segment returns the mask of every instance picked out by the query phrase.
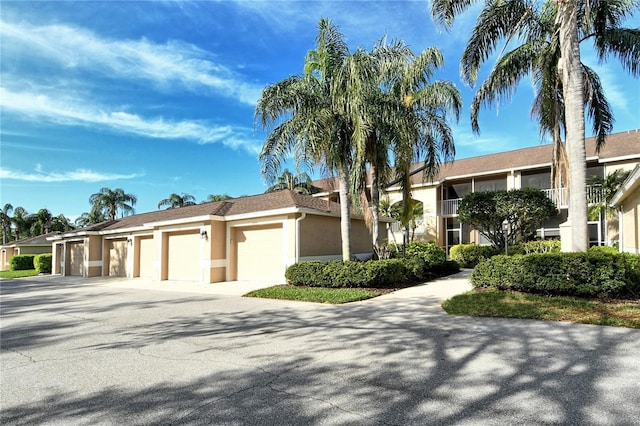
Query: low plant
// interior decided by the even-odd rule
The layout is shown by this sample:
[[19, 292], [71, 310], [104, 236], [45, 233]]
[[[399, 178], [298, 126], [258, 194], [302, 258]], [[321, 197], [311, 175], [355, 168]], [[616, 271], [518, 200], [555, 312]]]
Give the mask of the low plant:
[[478, 263], [491, 257], [496, 254], [497, 254], [496, 249], [491, 246], [481, 246], [474, 244], [460, 244], [458, 245], [454, 245], [450, 250], [450, 256], [451, 260], [456, 261], [461, 267], [468, 268], [474, 268]]
[[414, 241], [408, 245], [405, 252], [407, 257], [421, 257], [429, 266], [443, 263], [447, 260], [445, 250], [434, 242], [432, 241], [428, 242], [418, 241]]
[[360, 301], [379, 296], [381, 293], [378, 291], [361, 289], [345, 288], [329, 288], [307, 287], [283, 286], [276, 286], [252, 291], [244, 296], [253, 297], [274, 299], [287, 300], [292, 300], [321, 303], [338, 304]]
[[9, 262], [10, 268], [12, 271], [23, 270], [29, 270], [34, 269], [34, 259], [35, 255], [31, 254], [27, 254], [23, 255], [17, 255], [12, 257]]
[[520, 244], [524, 253], [524, 254], [543, 253], [559, 253], [561, 250], [561, 244], [559, 240], [534, 240], [536, 241], [531, 241]]
[[48, 253], [43, 254], [39, 254], [34, 257], [33, 265], [38, 273], [51, 273], [52, 269], [52, 254]]

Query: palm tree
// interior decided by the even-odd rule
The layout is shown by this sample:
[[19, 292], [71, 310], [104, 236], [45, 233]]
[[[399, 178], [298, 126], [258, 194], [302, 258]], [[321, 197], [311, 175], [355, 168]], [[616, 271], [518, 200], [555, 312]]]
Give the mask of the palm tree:
[[212, 202], [221, 201], [225, 200], [232, 199], [232, 197], [226, 194], [209, 194], [207, 198], [206, 202]]
[[119, 188], [112, 190], [108, 188], [101, 188], [99, 192], [91, 195], [89, 201], [92, 206], [92, 210], [102, 211], [111, 220], [115, 220], [119, 208], [124, 216], [125, 215], [136, 213], [133, 207], [137, 201], [136, 195], [125, 193], [123, 189]]
[[89, 213], [85, 212], [80, 215], [74, 222], [77, 227], [85, 227], [91, 224], [94, 224], [102, 222], [106, 220], [105, 216], [102, 210], [92, 209]]
[[168, 210], [169, 209], [178, 208], [186, 206], [195, 205], [195, 197], [191, 195], [183, 193], [180, 195], [173, 192], [168, 198], [161, 200], [158, 204], [158, 209], [166, 206]]
[[351, 200], [349, 194], [349, 175], [351, 163], [351, 152], [350, 137], [353, 131], [345, 117], [339, 113], [337, 102], [342, 93], [336, 93], [332, 83], [337, 74], [344, 65], [349, 53], [344, 37], [330, 21], [321, 18], [315, 48], [308, 53], [305, 62], [304, 75], [295, 75], [264, 89], [256, 107], [256, 120], [264, 129], [275, 125], [262, 147], [259, 159], [262, 163], [262, 173], [268, 182], [274, 182], [280, 169], [281, 162], [292, 154], [297, 168], [319, 166], [328, 171], [338, 175], [341, 212], [342, 255], [345, 262], [351, 260]]
[[11, 233], [11, 228], [12, 220], [10, 216], [9, 216], [13, 210], [13, 205], [6, 203], [0, 212], [0, 224], [2, 228], [3, 234], [3, 244], [7, 244]]
[[276, 183], [268, 188], [265, 192], [266, 193], [289, 189], [305, 194], [311, 194], [318, 192], [318, 188], [313, 186], [310, 176], [306, 173], [299, 173], [294, 175], [286, 168], [278, 177]]
[[72, 230], [75, 228], [68, 218], [62, 214], [53, 217], [51, 221], [51, 226], [50, 231], [64, 232]]
[[[534, 80], [542, 87], [534, 105], [534, 111], [541, 123], [541, 132], [551, 132], [554, 140], [554, 162], [561, 162], [565, 153], [569, 179], [569, 218], [571, 238], [562, 245], [564, 251], [587, 251], [587, 229], [585, 122], [584, 109], [586, 103], [601, 147], [605, 137], [611, 130], [612, 117], [595, 73], [581, 63], [580, 42], [593, 39], [597, 56], [603, 62], [609, 53], [617, 56], [626, 70], [634, 75], [640, 74], [640, 31], [620, 28], [620, 24], [638, 6], [634, 0], [605, 1], [601, 0], [547, 0], [538, 10], [534, 1], [486, 0], [464, 55], [462, 64], [463, 74], [470, 81], [475, 82], [479, 65], [487, 59], [500, 40], [505, 40], [507, 44], [518, 37], [524, 38], [523, 47], [504, 56], [492, 74], [494, 84], [482, 85], [475, 112], [480, 102], [491, 103], [499, 96], [509, 96], [527, 71], [534, 74]], [[439, 24], [451, 25], [455, 17], [476, 1], [470, 0], [432, 0], [432, 14]], [[561, 149], [561, 132], [564, 131], [566, 152]]]
[[30, 233], [33, 236], [41, 235], [49, 232], [51, 228], [53, 217], [52, 213], [47, 209], [41, 209], [35, 214], [31, 215], [31, 224], [32, 222]]
[[14, 208], [12, 221], [15, 227], [15, 239], [19, 241], [21, 236], [24, 238], [29, 236], [29, 232], [32, 224], [31, 219], [32, 215], [29, 215], [27, 211], [23, 207], [19, 207]]
[[[389, 182], [391, 175], [403, 188], [404, 205], [403, 216], [408, 219], [410, 213], [410, 167], [417, 161], [425, 162], [422, 167], [423, 176], [434, 177], [441, 161], [451, 160], [455, 152], [451, 130], [447, 123], [448, 114], [453, 114], [457, 121], [462, 104], [461, 97], [455, 85], [449, 82], [429, 82], [435, 71], [443, 65], [443, 58], [438, 48], [427, 48], [417, 57], [403, 41], [387, 44], [384, 37], [369, 54], [361, 49], [348, 57], [346, 65], [335, 81], [339, 88], [336, 92], [346, 94], [343, 99], [344, 114], [353, 124], [354, 165], [351, 176], [354, 198], [369, 207], [364, 211], [371, 217], [367, 221], [372, 231], [374, 248], [376, 252], [380, 246], [378, 229], [379, 221], [380, 190]], [[370, 193], [366, 192], [370, 183]]]
[[603, 213], [607, 219], [614, 218], [617, 211], [611, 204], [612, 199], [620, 187], [627, 178], [630, 172], [624, 172], [621, 170], [615, 170], [604, 178], [601, 176], [593, 176], [588, 180], [588, 184], [596, 188], [589, 198], [590, 205], [588, 211], [590, 220], [597, 220]]

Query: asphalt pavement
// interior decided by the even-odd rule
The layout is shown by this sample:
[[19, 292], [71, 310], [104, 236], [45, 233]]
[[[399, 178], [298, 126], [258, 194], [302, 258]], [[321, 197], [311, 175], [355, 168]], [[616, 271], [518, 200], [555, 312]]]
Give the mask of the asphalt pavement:
[[203, 286], [185, 283], [147, 283], [135, 280], [94, 279], [89, 280], [47, 276], [0, 281], [0, 423], [4, 425], [416, 425], [556, 425], [640, 425], [640, 330], [540, 321], [455, 317], [447, 315], [439, 306], [444, 299], [469, 288], [468, 271], [455, 276], [354, 304], [334, 305], [246, 298], [237, 295], [258, 282]]

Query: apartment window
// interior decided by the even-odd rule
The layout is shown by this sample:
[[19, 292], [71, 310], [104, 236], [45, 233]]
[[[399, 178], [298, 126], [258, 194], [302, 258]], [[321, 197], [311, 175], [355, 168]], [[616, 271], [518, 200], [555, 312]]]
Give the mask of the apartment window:
[[551, 176], [550, 172], [523, 172], [521, 178], [522, 187], [524, 188], [551, 189]]
[[452, 184], [446, 187], [445, 188], [445, 199], [453, 199], [462, 198], [466, 195], [470, 194], [472, 186], [471, 187], [471, 182], [464, 183]]
[[475, 192], [494, 191], [507, 190], [507, 181], [505, 177], [500, 179], [480, 180], [475, 180]]

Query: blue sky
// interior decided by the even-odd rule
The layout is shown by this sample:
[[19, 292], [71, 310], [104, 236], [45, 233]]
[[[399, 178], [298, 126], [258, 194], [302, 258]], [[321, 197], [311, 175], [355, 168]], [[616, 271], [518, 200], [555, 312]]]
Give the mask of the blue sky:
[[[468, 121], [469, 107], [474, 91], [459, 80], [459, 59], [474, 18], [473, 10], [460, 18], [451, 32], [438, 31], [430, 17], [427, 1], [199, 1], [75, 1], [1, 1], [0, 6], [1, 79], [0, 96], [0, 204], [10, 203], [34, 213], [41, 207], [73, 219], [90, 209], [88, 198], [102, 187], [121, 188], [137, 196], [136, 213], [156, 210], [158, 202], [172, 193], [189, 193], [201, 202], [210, 194], [226, 193], [233, 196], [261, 193], [266, 189], [256, 156], [266, 135], [254, 126], [254, 105], [264, 86], [302, 72], [304, 54], [313, 47], [319, 18], [327, 17], [340, 27], [352, 50], [359, 46], [369, 49], [382, 35], [406, 41], [416, 53], [432, 45], [442, 49], [446, 65], [435, 77], [456, 82], [466, 104], [461, 121], [453, 126], [458, 159], [541, 144], [536, 124], [528, 118], [534, 87], [526, 80], [511, 101], [481, 112], [481, 135], [473, 135]], [[615, 132], [640, 128], [640, 83], [625, 74], [614, 59], [600, 66], [591, 51], [584, 50], [582, 60], [597, 69], [616, 116]], [[640, 21], [636, 15], [629, 26], [638, 26]]]

